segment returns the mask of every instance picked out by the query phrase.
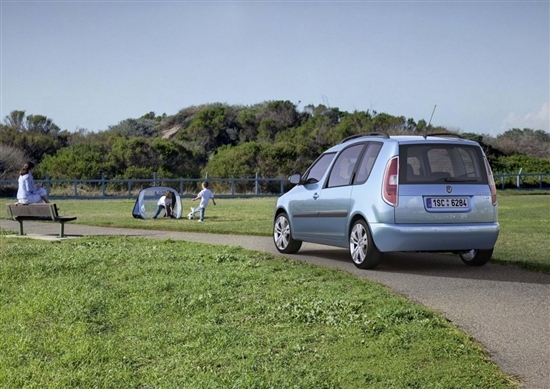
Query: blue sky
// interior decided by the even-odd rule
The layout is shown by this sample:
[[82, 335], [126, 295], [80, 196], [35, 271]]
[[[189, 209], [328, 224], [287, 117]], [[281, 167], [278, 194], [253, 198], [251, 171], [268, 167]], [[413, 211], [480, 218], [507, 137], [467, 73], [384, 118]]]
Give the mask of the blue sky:
[[150, 111], [171, 115], [188, 106], [219, 102], [234, 105], [252, 105], [270, 100], [290, 100], [300, 109], [309, 104], [324, 104], [344, 111], [367, 110], [429, 121], [433, 108], [437, 105], [431, 124], [474, 133], [496, 135], [514, 127], [550, 130], [550, 1], [542, 1], [139, 1], [17, 1], [1, 0], [1, 119], [15, 109], [48, 116], [62, 129], [101, 131], [128, 118], [137, 118]]

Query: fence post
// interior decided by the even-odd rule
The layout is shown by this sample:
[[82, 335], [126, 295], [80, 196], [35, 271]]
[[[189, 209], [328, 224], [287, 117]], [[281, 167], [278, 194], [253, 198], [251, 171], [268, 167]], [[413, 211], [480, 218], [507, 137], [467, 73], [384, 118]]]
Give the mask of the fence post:
[[78, 181], [76, 180], [74, 180], [74, 196], [77, 197], [78, 195], [78, 191], [77, 187], [78, 185]]
[[235, 192], [235, 180], [233, 177], [231, 180], [231, 195], [233, 196]]
[[153, 186], [157, 186], [157, 172], [153, 172]]
[[260, 173], [256, 172], [255, 177], [255, 195], [257, 196], [259, 193], [259, 181], [258, 183], [259, 174]]
[[50, 194], [51, 185], [50, 178], [49, 174], [46, 174], [46, 191], [48, 198]]
[[523, 169], [524, 168], [520, 168], [520, 171], [518, 172], [517, 179], [517, 187], [518, 189], [521, 187], [521, 183], [520, 180]]
[[103, 171], [101, 174], [101, 195], [102, 197], [106, 197], [105, 188], [105, 177]]
[[285, 183], [284, 179], [281, 179], [280, 182], [280, 194], [282, 195], [284, 192], [284, 181]]

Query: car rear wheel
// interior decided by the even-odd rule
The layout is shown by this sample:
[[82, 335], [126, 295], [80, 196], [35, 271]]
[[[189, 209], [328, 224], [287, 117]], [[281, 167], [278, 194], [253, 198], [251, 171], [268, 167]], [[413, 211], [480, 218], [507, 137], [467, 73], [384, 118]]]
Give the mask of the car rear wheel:
[[382, 259], [382, 253], [378, 250], [373, 241], [368, 227], [365, 221], [361, 220], [357, 220], [353, 225], [349, 238], [350, 255], [356, 267], [363, 269], [372, 269], [378, 266]]
[[461, 259], [466, 265], [471, 266], [482, 266], [486, 264], [490, 259], [494, 250], [492, 249], [488, 250], [471, 250], [465, 253], [460, 254]]
[[274, 224], [273, 233], [273, 237], [275, 245], [278, 251], [282, 253], [288, 254], [292, 254], [298, 252], [302, 245], [302, 241], [296, 240], [292, 238], [290, 224], [287, 213], [282, 213], [277, 216]]

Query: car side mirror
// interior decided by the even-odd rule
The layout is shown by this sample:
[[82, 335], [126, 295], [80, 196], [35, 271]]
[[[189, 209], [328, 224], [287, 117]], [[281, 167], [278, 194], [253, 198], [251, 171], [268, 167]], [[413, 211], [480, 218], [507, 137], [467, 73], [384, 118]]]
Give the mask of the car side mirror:
[[293, 174], [295, 175], [291, 175], [288, 180], [289, 180], [290, 183], [295, 185], [299, 184], [301, 180], [301, 176], [298, 174]]

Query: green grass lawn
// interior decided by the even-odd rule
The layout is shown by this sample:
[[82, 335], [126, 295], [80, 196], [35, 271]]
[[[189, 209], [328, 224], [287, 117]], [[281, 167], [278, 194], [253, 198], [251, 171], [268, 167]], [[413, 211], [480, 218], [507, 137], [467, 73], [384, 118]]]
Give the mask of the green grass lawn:
[[160, 217], [155, 220], [149, 219], [145, 220], [132, 218], [132, 212], [135, 200], [55, 200], [60, 208], [60, 215], [75, 215], [79, 218], [74, 223], [99, 226], [186, 231], [196, 231], [227, 234], [262, 235], [266, 236], [271, 234], [274, 209], [276, 202], [276, 198], [244, 198], [242, 199], [216, 199], [216, 207], [211, 202], [207, 207], [205, 215], [206, 223], [202, 224], [194, 220], [188, 220], [186, 216], [191, 206], [198, 206], [198, 202], [192, 202], [188, 199], [183, 199], [183, 218], [178, 220]]
[[[0, 388], [404, 388], [514, 388], [517, 380], [502, 373], [481, 347], [438, 314], [398, 296], [377, 284], [334, 269], [328, 269], [242, 249], [167, 240], [161, 241], [123, 237], [94, 237], [51, 242], [5, 238], [0, 235]], [[58, 200], [61, 214], [78, 216], [76, 223], [104, 226], [261, 235], [271, 235], [274, 198], [254, 199], [219, 199], [217, 206], [209, 205], [205, 224], [187, 220], [143, 220], [131, 218], [134, 200]], [[499, 196], [501, 234], [494, 253], [494, 260], [549, 272], [550, 196]], [[192, 203], [184, 199], [184, 211]]]
[[550, 195], [509, 195], [507, 196], [499, 196], [498, 200], [499, 206], [499, 214], [500, 232], [493, 256], [493, 260], [505, 264], [514, 264], [529, 269], [550, 273]]
[[[278, 388], [398, 388], [518, 388], [517, 381], [501, 372], [479, 345], [438, 314], [398, 296], [379, 284], [352, 276], [348, 273], [242, 249], [177, 241], [124, 237], [94, 237], [51, 242], [0, 237], [0, 388], [168, 388]], [[221, 201], [205, 227], [223, 219], [231, 202]], [[68, 214], [79, 214], [83, 208], [75, 202], [62, 202], [61, 207]], [[182, 226], [200, 226], [189, 221], [169, 220], [156, 222]], [[95, 209], [92, 203], [86, 203], [90, 213]], [[141, 225], [150, 225], [153, 221], [140, 221]], [[105, 208], [111, 207], [112, 202], [103, 202]]]
[[[246, 199], [217, 199], [217, 206], [210, 204], [206, 211], [206, 224], [184, 219], [175, 220], [169, 219], [146, 220], [134, 219], [131, 215], [135, 200], [55, 200], [61, 209], [60, 214], [77, 216], [78, 220], [73, 223], [101, 226], [186, 231], [192, 231], [229, 234], [240, 234], [269, 236], [272, 232], [273, 215], [276, 198], [250, 198]], [[499, 221], [501, 225], [500, 234], [493, 256], [493, 261], [506, 264], [513, 264], [533, 270], [550, 272], [550, 214], [550, 196], [542, 194], [535, 195], [521, 194], [526, 192], [507, 191], [499, 193]], [[184, 216], [192, 205], [198, 205], [187, 199], [183, 199]], [[7, 219], [5, 209], [1, 215]]]

